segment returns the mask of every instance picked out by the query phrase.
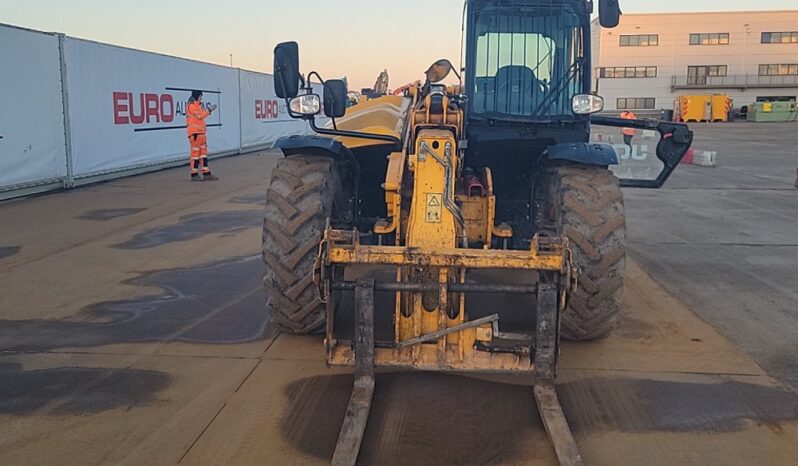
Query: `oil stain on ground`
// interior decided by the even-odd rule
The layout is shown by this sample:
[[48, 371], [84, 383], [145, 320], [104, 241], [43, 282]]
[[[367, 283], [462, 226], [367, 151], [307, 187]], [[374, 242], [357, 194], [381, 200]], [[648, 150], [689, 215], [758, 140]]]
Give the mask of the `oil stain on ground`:
[[[531, 387], [496, 383], [443, 374], [403, 373], [377, 374], [374, 400], [358, 462], [364, 464], [494, 464], [516, 460], [528, 447], [528, 442], [548, 448], [547, 437], [536, 413]], [[331, 458], [351, 392], [353, 380], [351, 375], [312, 377], [296, 381], [286, 388], [289, 405], [280, 425], [283, 435], [305, 453], [321, 458]]]
[[233, 197], [229, 202], [244, 204], [265, 205], [266, 201], [266, 194], [249, 194]]
[[170, 383], [170, 377], [163, 372], [145, 370], [66, 367], [25, 371], [17, 364], [0, 364], [0, 415], [22, 415], [29, 414], [52, 403], [54, 415], [94, 413], [116, 408], [130, 408], [149, 404], [156, 401], [156, 395]]
[[161, 342], [178, 341], [213, 344], [231, 344], [257, 340], [272, 335], [265, 309], [265, 293], [262, 286], [262, 262], [259, 255], [232, 259], [201, 266], [152, 272], [129, 281], [129, 284], [161, 288], [160, 293], [123, 301], [99, 303], [86, 308], [75, 318], [68, 320], [0, 320], [0, 351], [14, 352], [23, 351], [47, 351], [58, 348], [73, 347], [90, 347], [116, 343], [139, 342]]
[[678, 432], [724, 432], [740, 430], [746, 420], [774, 426], [780, 422], [798, 420], [798, 395], [784, 389], [724, 379], [720, 382], [708, 383], [679, 382], [621, 378], [593, 378], [559, 385], [558, 390], [565, 413], [576, 434], [583, 431], [616, 431], [637, 433], [655, 431]]
[[1, 259], [15, 255], [20, 252], [21, 248], [21, 246], [0, 246], [0, 259]]
[[230, 211], [199, 213], [181, 216], [178, 223], [157, 228], [137, 234], [129, 240], [113, 246], [123, 249], [146, 249], [169, 243], [186, 241], [209, 234], [222, 233], [231, 233], [262, 225], [263, 216], [261, 210], [235, 210]]
[[105, 221], [136, 214], [148, 209], [146, 208], [118, 208], [114, 209], [102, 209], [89, 211], [78, 217], [78, 219], [98, 221]]

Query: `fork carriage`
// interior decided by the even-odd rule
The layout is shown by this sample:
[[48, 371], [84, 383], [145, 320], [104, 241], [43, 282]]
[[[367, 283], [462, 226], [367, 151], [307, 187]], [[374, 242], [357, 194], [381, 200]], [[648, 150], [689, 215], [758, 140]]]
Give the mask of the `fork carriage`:
[[[357, 334], [361, 325], [356, 325], [354, 335], [336, 335], [336, 300], [333, 295], [342, 291], [356, 291], [355, 311], [359, 317], [364, 311], [373, 328], [375, 312], [393, 315], [393, 339], [374, 342], [374, 366], [416, 369], [491, 372], [535, 372], [538, 351], [537, 338], [542, 333], [551, 332], [556, 336], [560, 312], [564, 307], [568, 291], [576, 284], [576, 274], [570, 261], [567, 239], [535, 236], [530, 251], [474, 249], [431, 249], [396, 246], [359, 245], [357, 232], [327, 229], [321, 244], [317, 268], [317, 281], [326, 302], [327, 322], [325, 345], [328, 364], [356, 366]], [[479, 293], [537, 295], [538, 332], [534, 335], [501, 332], [498, 313], [470, 320], [465, 305], [465, 295]], [[538, 283], [518, 285], [499, 283], [469, 283], [466, 279], [467, 270], [492, 269], [534, 271], [539, 275]], [[344, 269], [361, 265], [374, 265], [396, 267], [396, 280], [390, 281], [344, 280]], [[395, 292], [395, 309], [375, 309], [374, 292]], [[420, 278], [412, 276], [414, 270], [433, 271]], [[555, 321], [555, 326], [539, 329], [544, 321]], [[518, 310], [531, 316], [536, 309]], [[364, 302], [358, 302], [356, 297], [365, 298], [364, 292], [370, 295]], [[555, 337], [553, 351], [556, 357], [557, 342]], [[432, 310], [428, 310], [430, 302], [437, 304]]]
[[[354, 464], [364, 433], [375, 386], [375, 367], [408, 368], [422, 370], [491, 373], [530, 373], [535, 379], [533, 391], [541, 418], [562, 464], [581, 464], [581, 459], [558, 400], [554, 385], [559, 349], [560, 312], [565, 308], [568, 293], [577, 285], [576, 272], [572, 263], [567, 238], [534, 237], [529, 251], [461, 249], [434, 249], [393, 246], [360, 245], [358, 231], [343, 231], [327, 228], [320, 248], [315, 277], [326, 304], [327, 322], [325, 345], [328, 364], [356, 366], [354, 387], [333, 459], [333, 464]], [[536, 295], [536, 324], [534, 334], [501, 332], [498, 313], [469, 321], [465, 307], [465, 294], [492, 293]], [[517, 285], [498, 283], [467, 283], [466, 271], [471, 269], [495, 269], [536, 271], [539, 275], [535, 284]], [[381, 309], [394, 316], [394, 338], [389, 341], [375, 341], [375, 292], [393, 292], [396, 297], [395, 309]], [[338, 338], [334, 327], [336, 308], [334, 294], [354, 290], [354, 328], [351, 338]], [[346, 281], [344, 269], [359, 265], [393, 266], [397, 268], [396, 281], [377, 281], [372, 278]], [[413, 269], [434, 272], [419, 279], [413, 279]]]

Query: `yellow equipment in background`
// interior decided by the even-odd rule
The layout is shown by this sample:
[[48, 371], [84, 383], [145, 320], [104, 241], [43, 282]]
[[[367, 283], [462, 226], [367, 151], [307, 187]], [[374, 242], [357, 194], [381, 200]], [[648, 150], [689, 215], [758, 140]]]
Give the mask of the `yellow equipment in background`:
[[681, 121], [686, 122], [724, 122], [728, 121], [729, 113], [732, 107], [733, 101], [726, 94], [716, 94], [712, 95], [692, 95], [682, 96], [677, 99], [678, 107], [675, 112]]
[[724, 122], [728, 121], [730, 112], [733, 105], [733, 100], [726, 95], [722, 94], [714, 94], [711, 99], [712, 107], [711, 122]]

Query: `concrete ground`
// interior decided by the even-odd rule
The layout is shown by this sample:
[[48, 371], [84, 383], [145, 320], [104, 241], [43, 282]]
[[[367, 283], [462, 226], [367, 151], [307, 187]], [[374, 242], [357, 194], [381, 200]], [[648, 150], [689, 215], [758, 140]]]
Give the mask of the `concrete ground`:
[[[262, 313], [265, 297], [260, 284], [260, 213], [265, 181], [277, 158], [272, 153], [217, 160], [213, 169], [223, 180], [213, 183], [188, 183], [186, 170], [169, 170], [75, 190], [0, 204], [0, 464], [324, 464], [330, 459], [351, 388], [351, 370], [325, 368], [321, 338], [277, 335]], [[798, 454], [798, 401], [795, 360], [796, 276], [793, 191], [795, 126], [743, 125], [698, 128], [697, 147], [719, 150], [721, 168], [681, 167], [667, 191], [627, 191], [631, 250], [622, 323], [607, 341], [564, 345], [559, 393], [586, 464], [793, 464]], [[554, 455], [535, 410], [528, 379], [519, 378], [477, 378], [437, 374], [381, 373], [361, 456], [362, 464], [554, 464]]]
[[798, 390], [798, 235], [798, 190], [794, 187], [798, 162], [798, 127], [795, 123], [775, 124], [734, 123], [691, 125], [696, 132], [695, 148], [718, 151], [719, 167], [681, 166], [662, 191], [626, 190], [625, 197], [628, 214], [630, 253], [662, 285], [694, 309], [700, 316], [750, 354], [772, 375], [794, 390]]

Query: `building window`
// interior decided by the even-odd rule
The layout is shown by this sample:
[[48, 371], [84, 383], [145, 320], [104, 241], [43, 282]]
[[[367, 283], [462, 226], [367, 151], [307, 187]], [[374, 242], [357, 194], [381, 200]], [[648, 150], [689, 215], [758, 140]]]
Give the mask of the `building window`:
[[729, 33], [694, 33], [690, 35], [690, 45], [728, 45], [730, 41], [729, 40]]
[[599, 69], [599, 78], [653, 78], [657, 77], [657, 67], [653, 66], [638, 66], [636, 67], [604, 67]]
[[772, 64], [768, 65], [759, 65], [759, 76], [791, 76], [798, 75], [798, 64]]
[[651, 109], [655, 109], [656, 99], [647, 97], [632, 97], [628, 98], [618, 98], [616, 104], [616, 108], [619, 110], [630, 110]]
[[658, 35], [620, 35], [620, 46], [624, 47], [627, 46], [658, 46]]
[[707, 77], [723, 77], [727, 76], [727, 65], [708, 65], [706, 66], [688, 66], [688, 84], [707, 84]]
[[798, 32], [763, 32], [761, 36], [761, 43], [766, 44], [798, 44]]

